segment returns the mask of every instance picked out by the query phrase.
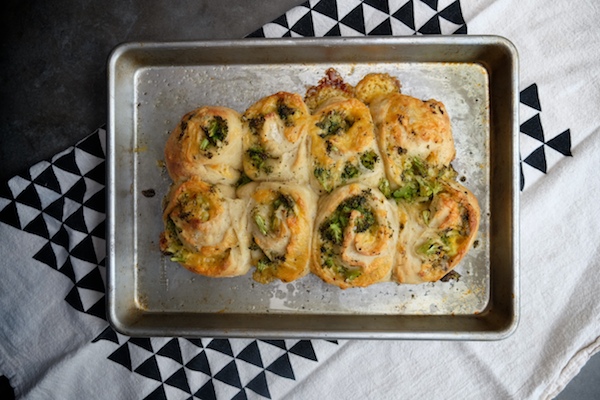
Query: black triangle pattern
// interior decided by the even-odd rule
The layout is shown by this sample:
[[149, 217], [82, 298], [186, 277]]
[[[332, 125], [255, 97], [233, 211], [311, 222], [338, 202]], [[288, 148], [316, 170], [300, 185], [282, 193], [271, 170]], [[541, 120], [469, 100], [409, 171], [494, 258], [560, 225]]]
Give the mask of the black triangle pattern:
[[387, 0], [364, 0], [364, 4], [370, 5], [374, 8], [387, 14], [389, 14], [389, 5]]
[[290, 379], [295, 380], [295, 376], [289, 357], [288, 353], [285, 353], [277, 359], [270, 365], [265, 369], [279, 376]]
[[438, 5], [438, 0], [420, 0], [422, 3], [426, 4], [432, 9], [436, 11], [437, 11]]
[[258, 347], [257, 341], [253, 341], [240, 352], [236, 357], [237, 358], [245, 361], [261, 368], [264, 368], [261, 356], [260, 355], [260, 351]]
[[185, 366], [189, 369], [201, 372], [209, 376], [212, 376], [209, 362], [205, 352], [203, 351], [198, 354], [188, 362]]
[[541, 112], [542, 108], [539, 94], [538, 85], [534, 83], [523, 89], [520, 93], [520, 103], [539, 111], [528, 119], [520, 124], [520, 132], [540, 142], [541, 146], [537, 147], [526, 156], [521, 155], [520, 166], [520, 191], [524, 190], [526, 183], [526, 179], [523, 170], [523, 163], [524, 163], [545, 174], [548, 172], [548, 164], [546, 152], [546, 147], [553, 149], [564, 156], [571, 157], [571, 133], [569, 128], [548, 140], [544, 131], [541, 118]]
[[24, 204], [39, 210], [42, 208], [40, 198], [33, 184], [29, 184], [16, 198], [16, 201], [22, 204]]
[[[286, 29], [277, 32], [268, 34], [283, 37], [292, 37], [292, 33], [304, 37], [314, 37], [315, 33], [313, 21], [314, 13], [318, 13], [338, 22], [327, 32], [322, 36], [341, 36], [342, 26], [353, 29], [357, 34], [368, 35], [393, 35], [392, 27], [395, 23], [392, 19], [401, 23], [416, 33], [425, 34], [466, 34], [468, 29], [461, 10], [460, 0], [452, 2], [442, 10], [438, 10], [438, 0], [406, 0], [401, 7], [395, 10], [390, 9], [391, 3], [387, 0], [362, 0], [354, 9], [340, 17], [337, 4], [341, 0], [322, 0], [311, 3], [305, 2], [294, 10], [302, 16], [291, 27], [287, 13], [270, 22]], [[388, 15], [388, 19], [383, 21], [375, 28], [368, 32], [366, 31], [365, 8], [366, 6]], [[415, 13], [422, 9], [414, 5], [415, 1], [423, 2], [436, 13], [422, 26], [415, 26]], [[441, 28], [440, 18], [459, 26], [451, 31], [447, 28]], [[262, 27], [248, 35], [248, 37], [266, 37], [265, 29]]]
[[250, 381], [245, 387], [249, 389], [262, 396], [270, 399], [271, 397], [265, 372], [263, 371]]
[[347, 14], [340, 22], [361, 33], [366, 35], [364, 15], [362, 5], [359, 5]]
[[312, 7], [313, 10], [333, 19], [338, 21], [337, 4], [336, 0], [322, 0]]
[[301, 340], [290, 348], [289, 352], [307, 359], [317, 362], [318, 360], [316, 355], [312, 344], [310, 340]]
[[391, 22], [389, 18], [385, 20], [379, 25], [371, 31], [368, 34], [372, 36], [388, 36], [392, 35], [392, 31]]
[[308, 12], [299, 20], [291, 27], [291, 30], [300, 35], [304, 37], [314, 37], [314, 32], [313, 21], [312, 16], [310, 12]]
[[195, 394], [194, 392], [194, 397], [196, 397], [202, 400], [217, 400], [217, 398], [214, 386], [212, 382], [212, 380], [210, 380], [202, 386]]
[[572, 156], [571, 149], [571, 139], [570, 130], [568, 129], [563, 132], [547, 142], [546, 141], [546, 145], [559, 152], [565, 156]]
[[116, 362], [131, 371], [132, 370], [131, 359], [129, 348], [127, 343], [125, 343], [122, 345], [110, 355], [107, 357], [112, 361]]
[[215, 350], [223, 354], [233, 357], [233, 352], [230, 343], [228, 339], [214, 339], [205, 347], [210, 349]]
[[77, 287], [93, 290], [98, 292], [105, 293], [104, 282], [101, 275], [99, 267], [95, 267], [97, 268], [92, 269], [89, 273], [77, 282]]
[[173, 338], [164, 346], [156, 354], [163, 356], [168, 357], [176, 361], [180, 364], [183, 364], [181, 349], [178, 340], [175, 338]]
[[[103, 127], [76, 144], [76, 147], [86, 152], [99, 158], [104, 158], [105, 156], [100, 139], [100, 135], [105, 133], [104, 127]], [[99, 131], [102, 130], [102, 133]]]
[[548, 172], [547, 171], [547, 166], [546, 157], [544, 149], [544, 144], [535, 150], [528, 156], [522, 161], [525, 163], [544, 173]]
[[233, 397], [232, 396], [232, 400], [247, 400], [247, 396], [245, 391], [246, 390], [242, 389]]
[[160, 371], [156, 357], [153, 355], [139, 365], [135, 370], [135, 372], [148, 378], [153, 379], [160, 382], [162, 381]]
[[[184, 370], [200, 371], [211, 378], [193, 394], [193, 398], [210, 399], [220, 398], [218, 389], [224, 387], [213, 384], [213, 379], [240, 390], [233, 398], [246, 398], [249, 390], [265, 398], [271, 398], [269, 382], [278, 377], [291, 380], [296, 380], [293, 365], [290, 361], [290, 354], [315, 362], [319, 362], [312, 340], [300, 340], [290, 347], [282, 340], [265, 340], [265, 342], [273, 345], [273, 350], [261, 349], [258, 345], [258, 340], [251, 341], [233, 358], [232, 353], [231, 339], [213, 339], [206, 347], [218, 351], [210, 356], [220, 354], [221, 366], [216, 373], [211, 374], [211, 365], [200, 339], [188, 338], [172, 338], [159, 346], [154, 338], [139, 338], [131, 337], [119, 346], [119, 335], [108, 325], [92, 342], [94, 343], [105, 340], [118, 346], [107, 358], [140, 375], [152, 380], [161, 382], [161, 387], [170, 386], [177, 388], [192, 395], [192, 383]], [[238, 359], [248, 362], [262, 369], [251, 379], [244, 384], [238, 368], [244, 368]], [[182, 366], [163, 381], [160, 366], [164, 359], [158, 355], [168, 357]], [[131, 348], [132, 344], [149, 351], [148, 355], [135, 369], [132, 365]], [[183, 362], [181, 343], [185, 341], [192, 343], [199, 352], [187, 362]], [[278, 351], [288, 349], [265, 368], [262, 360], [261, 351]], [[322, 342], [338, 345], [334, 339]], [[152, 348], [160, 348], [157, 352], [153, 352]], [[267, 379], [267, 370], [272, 377]]]
[[49, 240], [50, 239], [48, 229], [45, 222], [42, 214], [40, 213], [37, 217], [33, 219], [30, 223], [23, 228], [24, 231], [40, 236]]
[[61, 193], [60, 185], [53, 171], [51, 166], [49, 166], [32, 181], [39, 185], [47, 188], [57, 193]]
[[441, 29], [439, 20], [437, 15], [434, 15], [431, 19], [426, 22], [422, 27], [418, 29], [418, 32], [424, 34], [439, 34], [441, 33]]
[[414, 8], [413, 1], [409, 1], [398, 10], [392, 16], [410, 28], [415, 30], [414, 12]]
[[539, 111], [542, 111], [541, 106], [539, 99], [538, 90], [537, 84], [534, 83], [525, 89], [520, 92], [520, 102]]
[[64, 197], [60, 197], [45, 208], [43, 211], [45, 213], [60, 221], [63, 219], [64, 203]]
[[97, 341], [103, 340], [107, 340], [117, 344], [119, 344], [119, 340], [117, 335], [115, 331], [109, 325], [105, 328], [103, 332], [96, 337], [96, 338], [92, 340], [92, 343], [99, 342]]
[[129, 342], [151, 352], [154, 352], [150, 338], [130, 338]]
[[54, 269], [57, 269], [57, 260], [54, 251], [50, 242], [47, 242], [33, 257], [34, 259], [43, 263]]
[[180, 389], [186, 392], [191, 394], [191, 392], [185, 372], [184, 368], [180, 368], [163, 383]]
[[218, 372], [215, 374], [214, 378], [222, 382], [241, 389], [242, 385], [240, 379], [239, 374], [235, 360], [233, 360], [230, 362]]
[[164, 389], [164, 386], [161, 384], [152, 392], [147, 396], [143, 399], [146, 400], [168, 400]]

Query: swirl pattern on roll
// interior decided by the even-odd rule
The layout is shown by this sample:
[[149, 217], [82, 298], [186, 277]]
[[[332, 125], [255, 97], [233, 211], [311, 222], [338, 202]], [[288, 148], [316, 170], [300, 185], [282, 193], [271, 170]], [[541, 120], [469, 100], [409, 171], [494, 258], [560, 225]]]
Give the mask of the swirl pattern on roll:
[[477, 234], [480, 218], [480, 210], [477, 200], [468, 189], [456, 182], [446, 182], [440, 191], [434, 195], [430, 201], [409, 203], [401, 202], [398, 206], [398, 217], [400, 230], [397, 248], [397, 258], [393, 273], [393, 280], [399, 283], [419, 283], [436, 281], [442, 278], [457, 265], [471, 247]]
[[307, 183], [308, 173], [306, 160], [307, 154], [305, 139], [309, 112], [301, 96], [297, 94], [284, 92], [279, 92], [261, 99], [248, 108], [243, 115], [244, 124], [250, 134], [243, 136], [243, 165], [245, 174], [251, 179], [257, 181], [294, 181], [300, 183]]
[[252, 278], [261, 283], [267, 283], [275, 279], [288, 283], [305, 275], [309, 272], [310, 243], [313, 229], [313, 224], [316, 214], [317, 196], [305, 186], [286, 183], [265, 182], [248, 184], [238, 191], [239, 197], [251, 199], [248, 204], [249, 230], [252, 243], [250, 247], [251, 251], [252, 264], [255, 268]]
[[352, 287], [363, 287], [375, 283], [389, 280], [393, 264], [397, 234], [397, 213], [395, 204], [387, 200], [383, 194], [376, 189], [357, 183], [340, 187], [320, 200], [312, 240], [312, 252], [311, 271], [324, 281], [344, 289]]
[[172, 180], [176, 182], [196, 176], [209, 183], [222, 184], [233, 184], [239, 180], [242, 167], [242, 137], [246, 136], [239, 112], [229, 108], [216, 106], [206, 106], [194, 110], [186, 114], [171, 133], [165, 147], [165, 161], [168, 172]]
[[163, 253], [193, 272], [212, 277], [231, 277], [245, 274], [249, 269], [249, 242], [247, 233], [246, 208], [244, 201], [227, 197], [219, 186], [207, 183], [195, 176], [185, 181], [174, 185], [165, 199], [163, 218], [165, 229], [160, 238], [160, 246]]
[[314, 190], [321, 194], [328, 193], [340, 186], [355, 182], [360, 182], [369, 186], [377, 186], [378, 181], [384, 176], [383, 165], [377, 144], [371, 114], [365, 104], [354, 98], [335, 97], [325, 100], [315, 111], [309, 133], [311, 165], [310, 183]]

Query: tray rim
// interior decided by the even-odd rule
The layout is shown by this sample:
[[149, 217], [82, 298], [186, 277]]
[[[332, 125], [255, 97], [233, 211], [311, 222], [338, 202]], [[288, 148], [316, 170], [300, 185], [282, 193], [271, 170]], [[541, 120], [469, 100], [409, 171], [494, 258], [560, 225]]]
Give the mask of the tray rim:
[[[108, 92], [108, 105], [106, 181], [107, 206], [106, 217], [106, 268], [106, 293], [107, 319], [112, 328], [120, 333], [131, 336], [166, 336], [248, 338], [298, 338], [317, 339], [321, 338], [352, 339], [484, 340], [499, 340], [507, 338], [516, 331], [520, 318], [520, 286], [519, 271], [520, 267], [519, 238], [519, 155], [518, 82], [519, 70], [517, 49], [508, 39], [495, 35], [450, 36], [440, 35], [406, 37], [358, 37], [312, 38], [253, 38], [230, 40], [199, 40], [164, 42], [128, 42], [116, 46], [109, 55], [107, 72]], [[328, 47], [345, 46], [393, 46], [462, 45], [485, 46], [492, 44], [501, 46], [510, 59], [512, 122], [511, 174], [513, 178], [511, 188], [512, 197], [511, 218], [512, 241], [510, 250], [512, 254], [512, 312], [507, 323], [495, 330], [473, 331], [450, 330], [444, 331], [430, 331], [424, 330], [405, 332], [331, 330], [314, 332], [294, 330], [258, 329], [176, 328], [170, 327], [160, 328], [138, 325], [139, 320], [157, 315], [164, 316], [190, 315], [192, 313], [159, 313], [135, 311], [135, 316], [127, 320], [120, 317], [116, 309], [116, 284], [117, 274], [115, 270], [115, 208], [114, 185], [116, 180], [114, 145], [116, 112], [115, 103], [116, 72], [120, 58], [128, 52], [142, 49], [150, 52], [169, 49], [182, 50], [204, 48], [257, 47], [322, 46]], [[454, 317], [468, 320], [478, 316]], [[199, 312], [191, 315], [204, 315]]]

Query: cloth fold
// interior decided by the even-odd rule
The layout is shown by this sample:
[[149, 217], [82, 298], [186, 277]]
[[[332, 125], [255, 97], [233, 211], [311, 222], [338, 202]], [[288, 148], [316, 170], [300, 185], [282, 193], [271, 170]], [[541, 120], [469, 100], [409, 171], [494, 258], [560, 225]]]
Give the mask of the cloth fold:
[[521, 322], [513, 336], [498, 342], [270, 340], [241, 339], [131, 338], [114, 332], [106, 322], [104, 300], [105, 286], [104, 187], [105, 130], [101, 129], [47, 161], [0, 185], [0, 260], [0, 305], [4, 311], [0, 328], [0, 374], [7, 375], [19, 398], [196, 398], [398, 398], [503, 398], [534, 399], [555, 397], [600, 347], [600, 282], [596, 279], [600, 249], [600, 215], [594, 200], [600, 198], [600, 183], [595, 178], [600, 160], [600, 117], [595, 109], [600, 102], [600, 71], [596, 67], [600, 46], [600, 32], [596, 28], [600, 6], [583, 0], [553, 4], [507, 0], [482, 2], [406, 0], [368, 1], [310, 0], [249, 35], [253, 37], [277, 37], [440, 34], [498, 34], [514, 42], [520, 54], [521, 76]]

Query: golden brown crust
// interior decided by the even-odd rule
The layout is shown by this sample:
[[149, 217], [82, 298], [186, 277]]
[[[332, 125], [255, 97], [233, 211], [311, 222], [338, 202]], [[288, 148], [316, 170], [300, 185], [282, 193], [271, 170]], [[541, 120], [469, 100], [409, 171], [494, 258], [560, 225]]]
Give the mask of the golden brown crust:
[[364, 103], [368, 105], [376, 98], [380, 96], [383, 96], [394, 93], [400, 93], [401, 89], [401, 82], [396, 78], [384, 73], [371, 73], [364, 76], [356, 85], [354, 91], [355, 97]]
[[242, 117], [247, 134], [243, 138], [243, 167], [246, 175], [257, 181], [292, 181], [306, 184], [308, 177], [306, 146], [305, 142], [308, 120], [310, 116], [309, 111], [301, 96], [295, 93], [279, 92], [272, 95], [262, 98], [247, 109]]
[[237, 111], [225, 107], [211, 106], [206, 106], [194, 110], [186, 114], [171, 133], [165, 147], [165, 161], [168, 172], [174, 182], [197, 176], [209, 183], [232, 184], [238, 181], [242, 167], [241, 153], [242, 149], [242, 138], [245, 134], [240, 115]]
[[375, 135], [374, 128], [369, 110], [363, 103], [353, 98], [349, 99], [336, 97], [326, 101], [315, 111], [309, 131], [310, 167], [310, 183], [313, 189], [320, 194], [330, 192], [341, 185], [359, 181], [369, 186], [376, 187], [378, 182], [383, 176], [384, 172]]
[[249, 270], [249, 258], [246, 220], [245, 217], [246, 209], [244, 201], [224, 197], [218, 187], [207, 183], [196, 177], [174, 185], [167, 196], [167, 200], [163, 215], [165, 229], [161, 235], [160, 242], [161, 250], [171, 258], [193, 272], [212, 277], [226, 277], [244, 275]]
[[309, 273], [310, 243], [316, 211], [317, 198], [315, 194], [304, 186], [270, 182], [247, 184], [239, 193], [240, 197], [250, 197], [248, 219], [248, 224], [251, 237], [254, 242], [252, 246], [252, 264], [255, 268], [252, 278], [261, 283], [268, 283], [275, 279], [285, 282], [291, 282]]
[[318, 108], [326, 101], [335, 97], [350, 98], [354, 97], [354, 89], [350, 84], [346, 83], [338, 72], [334, 68], [329, 68], [326, 72], [324, 77], [320, 80], [318, 84], [307, 89], [305, 97], [305, 101], [311, 112], [315, 111]]
[[339, 188], [320, 200], [312, 240], [311, 271], [325, 282], [344, 289], [352, 287], [364, 287], [379, 282], [389, 280], [394, 258], [395, 244], [397, 238], [395, 205], [387, 200], [380, 191], [361, 184], [350, 184]]
[[376, 97], [369, 107], [376, 127], [377, 138], [385, 166], [387, 176], [393, 189], [404, 184], [402, 177], [406, 161], [414, 158], [418, 158], [433, 167], [438, 169], [448, 166], [455, 156], [455, 149], [450, 120], [443, 104], [434, 100], [422, 101], [416, 98], [397, 93]]
[[480, 220], [480, 209], [476, 198], [467, 188], [455, 182], [445, 182], [442, 191], [435, 195], [431, 201], [426, 203], [402, 203], [398, 205], [400, 231], [397, 247], [398, 256], [392, 279], [399, 283], [417, 283], [437, 281], [457, 266], [471, 248], [477, 234]]

